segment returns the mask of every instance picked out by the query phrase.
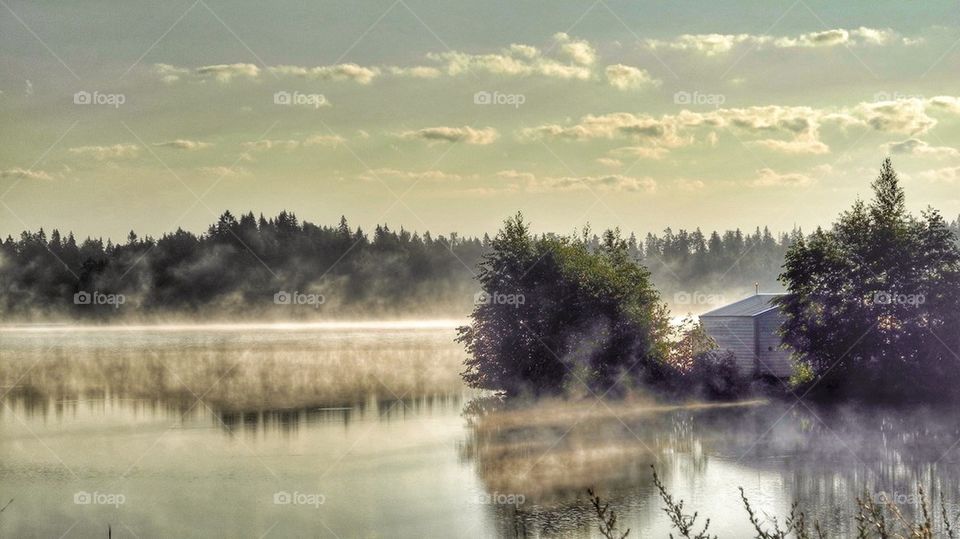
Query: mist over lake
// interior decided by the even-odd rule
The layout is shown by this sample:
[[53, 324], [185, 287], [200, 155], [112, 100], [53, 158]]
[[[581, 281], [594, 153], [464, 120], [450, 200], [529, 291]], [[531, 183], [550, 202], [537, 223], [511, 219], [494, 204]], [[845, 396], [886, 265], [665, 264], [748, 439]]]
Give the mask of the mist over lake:
[[[544, 402], [515, 410], [481, 414], [473, 411], [487, 395], [464, 387], [458, 375], [464, 352], [451, 341], [451, 323], [435, 322], [319, 327], [191, 327], [49, 331], [19, 328], [2, 330], [0, 383], [3, 387], [0, 497], [15, 499], [0, 521], [0, 535], [15, 537], [49, 537], [70, 529], [79, 536], [101, 536], [110, 522], [115, 533], [141, 536], [250, 536], [272, 531], [280, 536], [314, 535], [408, 537], [593, 536], [592, 516], [581, 491], [588, 486], [600, 489], [638, 536], [664, 536], [671, 528], [658, 506], [648, 467], [654, 463], [671, 490], [712, 516], [715, 532], [732, 538], [749, 533], [736, 488], [741, 485], [760, 511], [782, 515], [796, 499], [818, 514], [832, 535], [849, 536], [853, 499], [866, 488], [898, 499], [904, 510], [913, 512], [917, 482], [931, 495], [956, 492], [960, 479], [953, 444], [960, 432], [960, 423], [934, 407], [904, 410], [822, 409], [765, 401], [667, 406], [642, 398], [609, 404]], [[85, 494], [101, 496], [89, 503], [74, 503]]]

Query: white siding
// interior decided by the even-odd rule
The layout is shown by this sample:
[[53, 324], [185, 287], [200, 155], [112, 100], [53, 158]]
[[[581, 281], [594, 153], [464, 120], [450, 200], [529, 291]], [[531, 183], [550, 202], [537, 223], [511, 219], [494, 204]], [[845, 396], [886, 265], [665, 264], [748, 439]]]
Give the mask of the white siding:
[[701, 322], [708, 333], [717, 343], [721, 350], [733, 352], [740, 372], [748, 377], [756, 374], [756, 348], [754, 320], [748, 316], [711, 316], [701, 318]]
[[757, 315], [758, 345], [759, 354], [757, 367], [759, 375], [771, 375], [781, 377], [790, 376], [792, 369], [790, 358], [790, 352], [782, 346], [782, 342], [778, 332], [779, 327], [783, 320], [782, 314], [776, 309]]

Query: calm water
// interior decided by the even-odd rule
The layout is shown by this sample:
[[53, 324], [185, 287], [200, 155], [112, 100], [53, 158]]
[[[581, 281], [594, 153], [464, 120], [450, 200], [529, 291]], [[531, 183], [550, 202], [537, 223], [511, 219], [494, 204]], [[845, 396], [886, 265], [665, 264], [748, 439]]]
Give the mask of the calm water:
[[960, 481], [956, 446], [960, 424], [951, 412], [939, 410], [867, 412], [853, 409], [811, 409], [804, 405], [749, 403], [723, 408], [668, 408], [641, 399], [624, 403], [541, 404], [521, 411], [489, 410], [482, 394], [465, 390], [458, 377], [463, 355], [448, 324], [369, 324], [356, 326], [180, 327], [72, 331], [67, 328], [8, 328], [0, 331], [0, 506], [14, 500], [0, 516], [1, 537], [105, 537], [108, 524], [116, 537], [591, 537], [594, 530], [583, 489], [592, 485], [610, 500], [633, 537], [666, 537], [669, 528], [650, 479], [650, 465], [655, 463], [670, 490], [712, 521], [711, 529], [722, 537], [744, 537], [748, 530], [737, 487], [742, 486], [757, 510], [783, 516], [794, 499], [823, 521], [834, 537], [851, 535], [853, 500], [865, 487], [885, 491], [909, 513], [918, 481], [937, 498], [944, 491], [953, 517]]

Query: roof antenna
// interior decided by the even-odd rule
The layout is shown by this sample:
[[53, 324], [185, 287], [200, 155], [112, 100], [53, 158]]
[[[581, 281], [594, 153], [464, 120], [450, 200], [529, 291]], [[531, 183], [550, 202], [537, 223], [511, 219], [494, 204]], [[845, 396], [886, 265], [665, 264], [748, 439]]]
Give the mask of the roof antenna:
[[759, 282], [755, 282], [755, 294], [758, 295], [759, 295]]

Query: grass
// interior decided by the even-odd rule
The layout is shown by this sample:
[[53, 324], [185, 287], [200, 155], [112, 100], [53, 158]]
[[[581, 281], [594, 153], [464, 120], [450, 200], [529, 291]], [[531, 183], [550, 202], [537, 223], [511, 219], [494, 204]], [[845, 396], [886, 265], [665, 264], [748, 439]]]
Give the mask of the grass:
[[[912, 518], [906, 517], [892, 501], [876, 502], [874, 497], [865, 492], [863, 496], [856, 498], [857, 512], [855, 516], [857, 539], [915, 539], [956, 538], [955, 525], [948, 516], [946, 500], [941, 493], [938, 519], [932, 510], [922, 486], [918, 486], [917, 492], [920, 505], [920, 514]], [[816, 518], [811, 522], [805, 512], [794, 502], [789, 513], [782, 521], [776, 517], [762, 520], [740, 487], [740, 496], [756, 539], [824, 539], [828, 537]], [[678, 533], [677, 537], [688, 539], [719, 539], [709, 533], [711, 519], [703, 518], [701, 527], [701, 515], [696, 512], [690, 513], [685, 509], [683, 500], [674, 498], [667, 490], [653, 466], [651, 466], [654, 482], [672, 526]], [[592, 489], [588, 489], [599, 532], [605, 539], [625, 539], [631, 531], [620, 532], [617, 526], [617, 514]], [[671, 532], [670, 539], [675, 537]]]

